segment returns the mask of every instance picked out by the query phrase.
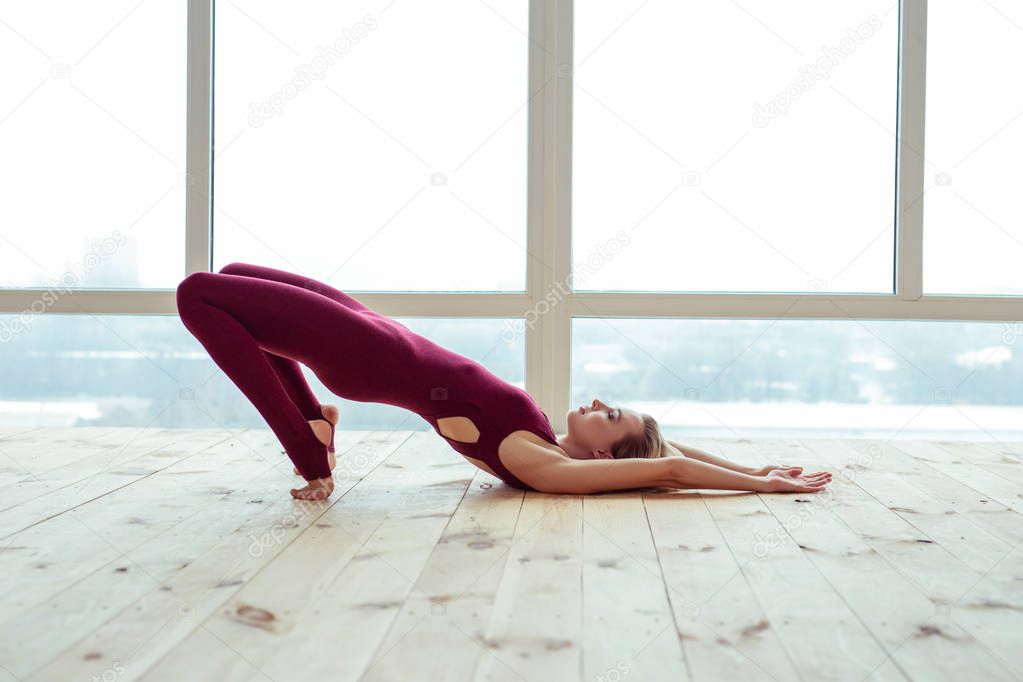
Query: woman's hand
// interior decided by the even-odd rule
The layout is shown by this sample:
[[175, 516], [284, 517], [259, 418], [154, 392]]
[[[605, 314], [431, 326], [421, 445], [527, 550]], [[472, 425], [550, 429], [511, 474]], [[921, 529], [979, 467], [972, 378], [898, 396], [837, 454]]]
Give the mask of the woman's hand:
[[766, 465], [764, 466], [751, 468], [747, 473], [757, 476], [767, 476], [771, 471], [780, 470], [784, 470], [789, 472], [793, 475], [800, 475], [804, 468], [800, 466], [774, 465]]
[[802, 467], [787, 467], [770, 470], [764, 477], [764, 488], [760, 492], [820, 492], [831, 480], [831, 474], [827, 472], [821, 472], [805, 475], [798, 473], [792, 473], [793, 469], [798, 469], [801, 473]]
[[316, 479], [307, 482], [305, 487], [298, 489], [291, 489], [291, 494], [293, 498], [313, 501], [324, 500], [331, 495], [334, 489], [334, 484], [332, 476], [326, 478]]

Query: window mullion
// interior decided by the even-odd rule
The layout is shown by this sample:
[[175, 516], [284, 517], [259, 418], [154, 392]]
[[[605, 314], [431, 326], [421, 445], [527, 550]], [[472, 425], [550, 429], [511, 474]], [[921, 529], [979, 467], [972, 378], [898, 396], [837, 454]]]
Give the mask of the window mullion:
[[568, 428], [565, 420], [570, 398], [571, 359], [571, 301], [562, 301], [563, 297], [573, 297], [571, 276], [572, 220], [572, 153], [574, 58], [573, 40], [574, 0], [555, 0], [556, 74], [552, 81], [554, 101], [554, 138], [552, 148], [554, 155], [554, 220], [551, 229], [553, 271], [548, 270], [552, 278], [545, 290], [551, 294], [550, 327], [550, 366], [545, 368], [550, 379], [549, 409], [548, 414], [555, 429], [561, 432]]
[[568, 405], [570, 308], [562, 300], [567, 290], [570, 261], [570, 214], [571, 37], [572, 0], [530, 0], [530, 69], [529, 202], [527, 238], [527, 292], [531, 305], [526, 314], [526, 388], [548, 415], [555, 430], [564, 430], [563, 415]]
[[902, 0], [900, 7], [899, 68], [896, 202], [895, 295], [904, 300], [917, 300], [923, 295], [923, 225], [925, 97], [927, 0]]
[[213, 111], [212, 72], [213, 46], [212, 37], [213, 29], [212, 0], [188, 0], [187, 43], [186, 156], [185, 195], [185, 274], [211, 270], [212, 203]]

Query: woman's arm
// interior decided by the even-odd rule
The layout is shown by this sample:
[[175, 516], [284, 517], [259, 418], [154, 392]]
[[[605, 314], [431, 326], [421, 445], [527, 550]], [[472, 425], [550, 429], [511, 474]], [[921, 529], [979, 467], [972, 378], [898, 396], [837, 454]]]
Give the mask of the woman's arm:
[[537, 490], [550, 493], [586, 494], [651, 487], [679, 488], [678, 466], [684, 458], [678, 457], [654, 459], [625, 459], [621, 460], [607, 459], [577, 460], [564, 458], [540, 469], [537, 474]]
[[677, 442], [668, 440], [667, 442], [684, 454], [687, 457], [717, 466], [723, 468], [749, 475], [760, 475], [760, 467], [750, 467], [739, 464], [696, 448], [691, 446], [685, 446]]
[[678, 442], [666, 441], [688, 457], [735, 471], [755, 476], [765, 476], [773, 470], [786, 470], [794, 474], [802, 473], [803, 467], [799, 466], [775, 465], [767, 465], [756, 467], [745, 466], [714, 455], [690, 446], [684, 446]]
[[545, 447], [523, 440], [510, 447], [502, 461], [517, 478], [538, 491], [555, 494], [586, 494], [645, 487], [691, 488], [766, 491], [767, 480], [763, 477], [746, 474], [687, 457], [673, 456], [649, 459], [645, 458], [576, 460], [553, 454]]
[[761, 492], [819, 492], [830, 480], [830, 473], [821, 472], [807, 476], [794, 475], [787, 472], [775, 472], [762, 476], [743, 473], [685, 456], [672, 456], [650, 459], [646, 458], [577, 460], [554, 454], [548, 448], [529, 441], [520, 440], [509, 447], [501, 461], [518, 479], [538, 491], [553, 494], [586, 494], [647, 487], [657, 487], [738, 490]]

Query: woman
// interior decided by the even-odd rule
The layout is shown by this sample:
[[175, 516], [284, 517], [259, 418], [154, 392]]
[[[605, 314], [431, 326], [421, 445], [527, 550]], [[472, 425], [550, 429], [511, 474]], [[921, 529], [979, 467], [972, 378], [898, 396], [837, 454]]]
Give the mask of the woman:
[[819, 492], [831, 479], [826, 471], [802, 476], [802, 467], [744, 467], [710, 454], [663, 440], [655, 419], [627, 408], [609, 406], [597, 400], [568, 413], [568, 432], [559, 438], [528, 393], [496, 377], [483, 366], [426, 339], [396, 321], [371, 310], [352, 297], [314, 279], [258, 265], [231, 263], [217, 273], [199, 272], [187, 276], [177, 287], [176, 300], [181, 321], [266, 420], [308, 485], [290, 492], [298, 500], [324, 499], [333, 492], [333, 436], [338, 417], [336, 407], [318, 404], [297, 363], [306, 364], [330, 391], [350, 400], [391, 404], [419, 413], [458, 453], [511, 486], [551, 493], [588, 493], [653, 486], [727, 489], [766, 492]]

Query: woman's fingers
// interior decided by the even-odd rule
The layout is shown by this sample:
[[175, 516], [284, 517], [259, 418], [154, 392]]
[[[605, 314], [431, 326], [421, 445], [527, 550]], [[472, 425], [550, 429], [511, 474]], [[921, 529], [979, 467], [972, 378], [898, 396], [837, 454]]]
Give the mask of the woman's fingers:
[[792, 475], [786, 472], [778, 474], [783, 478], [798, 483], [812, 483], [822, 481], [830, 480], [832, 475], [828, 472], [820, 472], [815, 474], [799, 475]]
[[794, 476], [785, 471], [780, 471], [768, 477], [773, 483], [774, 491], [779, 492], [801, 492], [814, 493], [821, 492], [831, 481], [831, 474], [827, 472], [819, 472], [815, 474], [800, 476]]
[[826, 476], [811, 480], [807, 480], [803, 478], [793, 481], [793, 490], [796, 492], [818, 492], [822, 490], [831, 482]]

